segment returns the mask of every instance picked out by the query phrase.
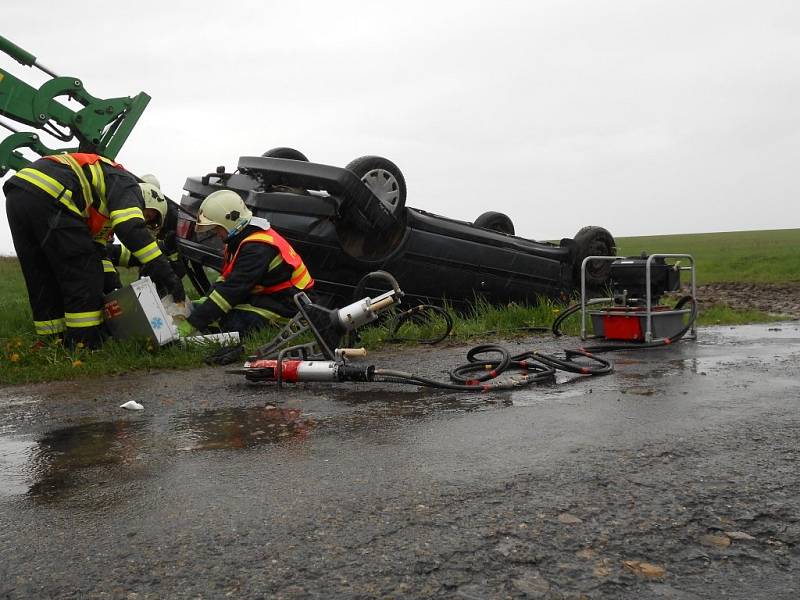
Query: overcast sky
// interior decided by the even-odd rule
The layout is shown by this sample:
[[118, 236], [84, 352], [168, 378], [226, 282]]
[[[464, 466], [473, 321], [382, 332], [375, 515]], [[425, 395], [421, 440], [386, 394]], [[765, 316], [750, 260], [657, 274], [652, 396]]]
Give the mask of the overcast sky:
[[[90, 93], [100, 97], [127, 96], [145, 90], [153, 99], [118, 158], [130, 171], [157, 174], [167, 195], [178, 199], [186, 176], [206, 174], [218, 165], [234, 167], [240, 155], [256, 155], [276, 146], [296, 147], [316, 162], [343, 166], [360, 155], [386, 155], [402, 169], [408, 184], [408, 205], [470, 222], [487, 209], [508, 213], [520, 235], [542, 240], [572, 236], [585, 224], [602, 225], [618, 236], [800, 227], [800, 1], [615, 1], [435, 2], [431, 1], [175, 2], [142, 0], [125, 4], [84, 0], [77, 11], [75, 4], [36, 1], [5, 3], [1, 34], [26, 49], [57, 74], [80, 77]], [[44, 78], [0, 54], [0, 67], [39, 85]], [[0, 255], [14, 252], [4, 211], [0, 211]]]

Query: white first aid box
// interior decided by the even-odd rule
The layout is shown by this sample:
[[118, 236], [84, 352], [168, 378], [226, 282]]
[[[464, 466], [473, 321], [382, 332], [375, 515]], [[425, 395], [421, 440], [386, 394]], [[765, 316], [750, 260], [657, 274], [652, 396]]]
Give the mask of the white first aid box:
[[159, 297], [155, 286], [149, 277], [144, 277], [105, 296], [105, 322], [113, 338], [121, 340], [149, 338], [155, 345], [162, 346], [179, 338], [172, 321]]

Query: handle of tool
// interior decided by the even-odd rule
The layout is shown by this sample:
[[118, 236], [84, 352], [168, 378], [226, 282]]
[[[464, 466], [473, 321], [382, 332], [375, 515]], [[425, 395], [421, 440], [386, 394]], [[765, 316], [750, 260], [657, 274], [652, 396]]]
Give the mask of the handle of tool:
[[352, 358], [364, 357], [367, 356], [367, 350], [363, 347], [359, 348], [348, 348], [340, 349], [341, 354], [343, 357]]
[[394, 297], [387, 297], [373, 304], [370, 304], [369, 309], [374, 313], [394, 304]]

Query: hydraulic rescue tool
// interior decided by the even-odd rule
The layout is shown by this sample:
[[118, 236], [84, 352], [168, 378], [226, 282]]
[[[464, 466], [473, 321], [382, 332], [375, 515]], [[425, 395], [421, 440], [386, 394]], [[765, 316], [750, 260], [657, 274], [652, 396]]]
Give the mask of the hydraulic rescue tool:
[[[347, 358], [367, 355], [363, 348], [355, 349], [339, 348], [340, 342], [346, 334], [378, 319], [380, 313], [400, 303], [403, 294], [393, 277], [387, 273], [378, 272], [393, 285], [392, 289], [374, 298], [366, 297], [340, 309], [330, 309], [313, 303], [305, 293], [301, 292], [295, 295], [294, 299], [298, 312], [272, 341], [256, 350], [256, 354], [246, 361], [241, 369], [230, 370], [229, 373], [242, 374], [250, 381], [277, 381], [279, 385], [285, 382], [312, 381], [367, 381], [372, 379], [374, 367], [360, 367], [347, 364]], [[309, 334], [313, 337], [313, 341], [292, 345], [288, 345]]]
[[[51, 78], [37, 89], [0, 67], [0, 114], [26, 126], [41, 130], [60, 142], [72, 144], [67, 147], [51, 148], [45, 145], [36, 133], [21, 131], [1, 120], [0, 124], [12, 133], [0, 142], [0, 177], [10, 169], [19, 170], [31, 163], [19, 150], [26, 148], [39, 156], [53, 155], [62, 152], [87, 152], [100, 154], [111, 159], [115, 158], [150, 100], [149, 96], [142, 91], [135, 96], [104, 99], [98, 98], [87, 92], [81, 80], [70, 76], [59, 76], [39, 62], [35, 56], [0, 35], [0, 50], [22, 65], [39, 69]], [[58, 99], [68, 99], [82, 106], [79, 110], [74, 110]]]
[[[471, 349], [467, 355], [468, 363], [450, 371], [450, 382], [441, 382], [410, 373], [367, 365], [349, 364], [348, 359], [367, 355], [364, 349], [339, 348], [338, 345], [345, 335], [377, 320], [379, 314], [398, 304], [403, 294], [391, 274], [376, 272], [392, 284], [393, 289], [374, 298], [367, 297], [338, 310], [315, 305], [303, 292], [295, 296], [298, 313], [271, 342], [262, 347], [240, 367], [226, 372], [243, 375], [250, 382], [277, 382], [279, 386], [286, 382], [344, 382], [348, 381], [396, 383], [463, 391], [494, 391], [514, 389], [542, 382], [552, 382], [557, 369], [582, 375], [600, 375], [614, 371], [611, 362], [583, 350], [567, 350], [563, 358], [530, 350], [514, 356], [501, 346], [484, 344]], [[288, 346], [290, 342], [310, 333], [314, 341]], [[516, 375], [501, 381], [490, 381], [513, 369], [517, 371]]]

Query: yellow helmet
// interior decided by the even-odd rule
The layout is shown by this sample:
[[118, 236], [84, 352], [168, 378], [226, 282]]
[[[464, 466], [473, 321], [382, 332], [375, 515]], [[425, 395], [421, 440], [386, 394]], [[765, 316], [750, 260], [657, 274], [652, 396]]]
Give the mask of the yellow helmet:
[[139, 185], [143, 196], [145, 209], [153, 209], [159, 214], [157, 222], [151, 225], [154, 229], [160, 229], [166, 219], [167, 209], [167, 201], [164, 195], [157, 186], [150, 183], [140, 183]]
[[216, 226], [222, 227], [228, 232], [229, 236], [239, 232], [251, 222], [252, 212], [248, 209], [239, 195], [231, 190], [218, 190], [205, 198], [199, 209], [196, 228], [201, 232]]
[[147, 183], [151, 184], [160, 189], [160, 183], [157, 177], [153, 174], [146, 174], [140, 177], [142, 183]]

